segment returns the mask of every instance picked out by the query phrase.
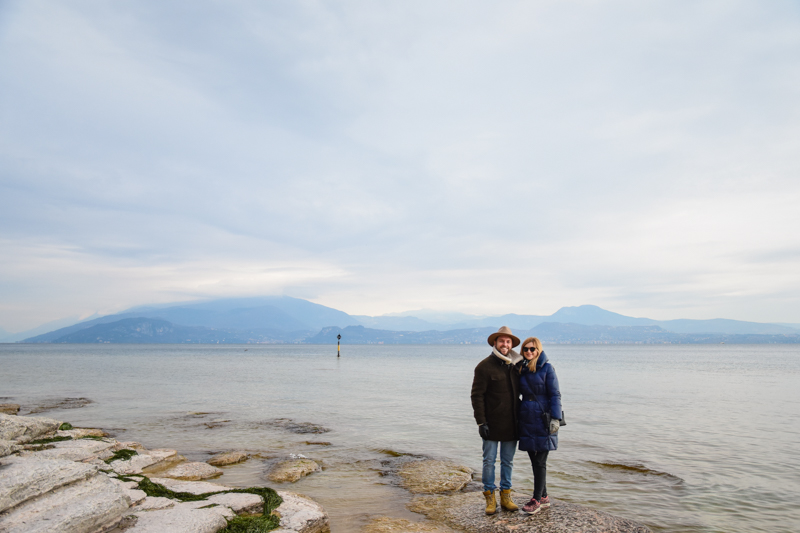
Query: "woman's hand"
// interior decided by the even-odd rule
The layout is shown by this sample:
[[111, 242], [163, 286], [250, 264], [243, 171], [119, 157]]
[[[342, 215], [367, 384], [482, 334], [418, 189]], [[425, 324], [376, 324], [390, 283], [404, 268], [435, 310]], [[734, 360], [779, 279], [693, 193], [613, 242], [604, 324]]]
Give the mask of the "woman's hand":
[[559, 429], [559, 421], [560, 420], [552, 418], [554, 419], [551, 419], [550, 424], [549, 431], [551, 435], [553, 435], [557, 433]]

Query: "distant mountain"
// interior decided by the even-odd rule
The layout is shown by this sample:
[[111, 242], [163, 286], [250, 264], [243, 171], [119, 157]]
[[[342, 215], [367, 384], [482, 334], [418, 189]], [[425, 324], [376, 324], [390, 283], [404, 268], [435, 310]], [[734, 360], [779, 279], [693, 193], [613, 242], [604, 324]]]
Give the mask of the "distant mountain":
[[66, 335], [97, 325], [106, 324], [128, 318], [156, 318], [168, 321], [174, 325], [205, 327], [216, 329], [260, 330], [281, 331], [289, 333], [305, 330], [309, 335], [325, 326], [344, 326], [360, 324], [357, 320], [346, 313], [304, 300], [284, 296], [272, 297], [225, 299], [195, 303], [185, 303], [172, 306], [150, 307], [140, 307], [73, 325], [30, 338], [25, 339], [25, 342], [55, 342]]
[[[455, 313], [440, 313], [421, 309], [422, 318], [403, 313], [375, 317], [350, 315], [341, 311], [304, 300], [285, 296], [271, 297], [234, 298], [200, 302], [187, 302], [165, 305], [136, 307], [120, 313], [96, 318], [27, 338], [24, 342], [146, 342], [138, 339], [157, 338], [165, 342], [330, 342], [327, 336], [334, 331], [346, 332], [352, 342], [375, 343], [479, 343], [491, 332], [504, 325], [509, 326], [521, 338], [530, 334], [551, 342], [713, 342], [724, 342], [737, 336], [738, 342], [791, 342], [800, 331], [786, 324], [766, 324], [723, 319], [703, 320], [682, 319], [663, 321], [625, 316], [591, 305], [564, 307], [549, 316], [508, 314], [496, 317], [484, 317]], [[127, 319], [161, 320], [170, 326], [158, 326], [152, 335], [135, 333]], [[193, 340], [168, 341], [171, 336]], [[203, 330], [185, 330], [179, 328], [207, 328]], [[81, 335], [76, 333], [95, 328]], [[111, 328], [101, 326], [113, 324]]]
[[52, 343], [129, 343], [133, 344], [152, 343], [164, 344], [195, 343], [243, 344], [250, 343], [296, 343], [307, 337], [307, 333], [291, 334], [283, 331], [257, 330], [217, 329], [199, 326], [184, 326], [176, 325], [165, 320], [142, 317], [124, 319], [109, 323], [102, 323], [69, 333], [53, 340]]
[[[530, 330], [514, 330], [514, 334], [521, 339], [531, 336], [540, 338], [544, 343], [563, 344], [691, 344], [746, 343], [750, 344], [769, 343], [795, 344], [800, 343], [800, 334], [792, 335], [764, 335], [750, 334], [746, 335], [724, 334], [685, 334], [670, 332], [658, 326], [603, 326], [546, 322], [538, 325]], [[348, 344], [487, 344], [487, 337], [497, 329], [493, 327], [438, 331], [434, 330], [422, 332], [408, 331], [403, 332], [365, 328], [361, 326], [352, 326], [345, 328], [324, 328], [317, 335], [305, 339], [304, 343], [321, 344], [336, 344], [338, 335], [342, 336], [341, 343]]]

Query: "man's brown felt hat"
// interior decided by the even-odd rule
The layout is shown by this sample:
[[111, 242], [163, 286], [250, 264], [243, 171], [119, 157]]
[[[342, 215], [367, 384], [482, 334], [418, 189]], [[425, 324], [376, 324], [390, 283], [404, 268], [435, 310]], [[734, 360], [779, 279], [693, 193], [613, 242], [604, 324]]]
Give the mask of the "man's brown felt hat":
[[490, 346], [494, 346], [497, 337], [503, 335], [510, 337], [512, 340], [512, 347], [516, 347], [521, 343], [520, 339], [513, 335], [510, 329], [506, 326], [502, 326], [498, 331], [490, 335], [487, 340]]

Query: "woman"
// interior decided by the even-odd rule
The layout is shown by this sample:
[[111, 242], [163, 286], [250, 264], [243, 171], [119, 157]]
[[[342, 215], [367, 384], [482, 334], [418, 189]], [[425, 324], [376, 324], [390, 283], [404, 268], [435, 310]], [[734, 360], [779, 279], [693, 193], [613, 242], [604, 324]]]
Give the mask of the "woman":
[[521, 509], [528, 514], [534, 514], [551, 505], [547, 494], [546, 481], [546, 462], [550, 450], [557, 450], [559, 421], [562, 417], [561, 395], [555, 370], [542, 350], [542, 344], [538, 338], [528, 337], [522, 344], [522, 354], [524, 358], [520, 363], [520, 389], [523, 396], [518, 417], [519, 429], [519, 450], [527, 451], [531, 460], [534, 479], [534, 491], [532, 499]]

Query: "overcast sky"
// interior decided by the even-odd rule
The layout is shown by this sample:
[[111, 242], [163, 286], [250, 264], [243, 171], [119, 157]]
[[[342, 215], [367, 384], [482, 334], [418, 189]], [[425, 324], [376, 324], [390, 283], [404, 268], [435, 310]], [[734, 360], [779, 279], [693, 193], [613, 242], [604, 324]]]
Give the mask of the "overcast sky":
[[481, 314], [549, 314], [564, 306], [590, 303], [624, 314], [654, 318], [726, 318], [800, 323], [800, 3], [793, 1], [405, 1], [401, 2], [227, 1], [0, 1], [0, 328], [18, 332], [58, 318], [118, 311], [134, 305], [214, 297], [288, 294], [357, 314], [373, 315], [423, 308]]

